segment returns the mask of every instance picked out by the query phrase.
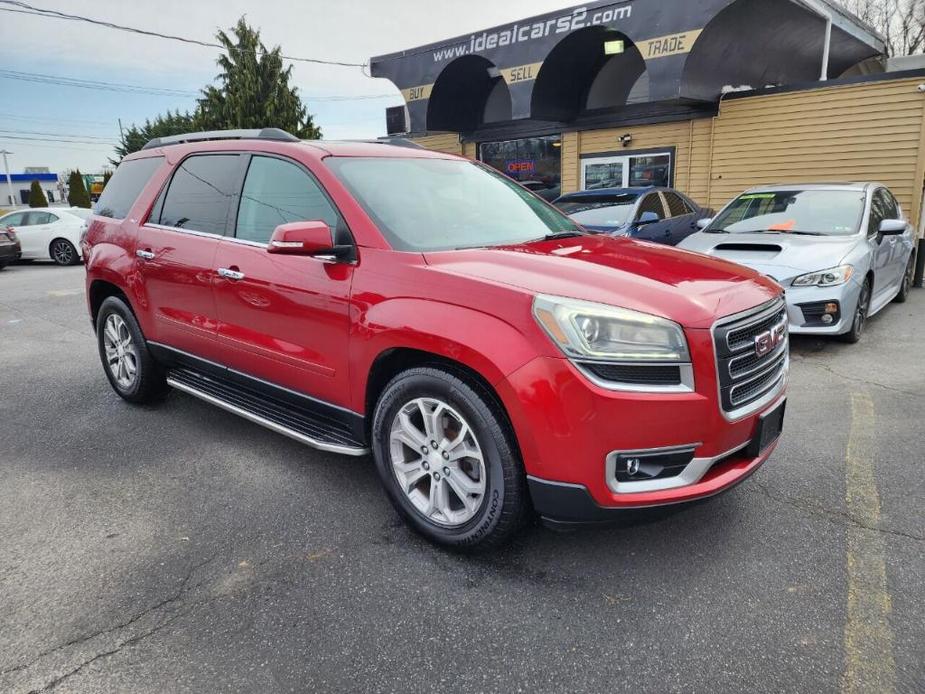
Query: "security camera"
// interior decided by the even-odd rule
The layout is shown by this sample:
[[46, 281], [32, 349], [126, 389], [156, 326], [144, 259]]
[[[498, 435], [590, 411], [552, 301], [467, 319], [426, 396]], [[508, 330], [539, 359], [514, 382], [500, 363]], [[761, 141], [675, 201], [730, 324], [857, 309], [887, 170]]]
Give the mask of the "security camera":
[[925, 84], [920, 84], [919, 86], [918, 84], [917, 91], [920, 93], [925, 93]]
[[632, 142], [633, 138], [631, 134], [626, 134], [621, 136], [620, 136], [619, 140], [621, 144], [625, 147], [629, 146]]

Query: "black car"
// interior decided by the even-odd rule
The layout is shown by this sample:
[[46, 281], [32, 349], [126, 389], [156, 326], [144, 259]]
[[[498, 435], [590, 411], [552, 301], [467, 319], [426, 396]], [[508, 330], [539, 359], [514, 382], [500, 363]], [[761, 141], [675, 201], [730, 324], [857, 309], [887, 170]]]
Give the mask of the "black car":
[[21, 256], [21, 245], [12, 228], [0, 228], [0, 270], [4, 269], [7, 265], [16, 260]]
[[656, 187], [632, 187], [589, 190], [563, 195], [552, 203], [589, 231], [630, 237], [674, 246], [698, 229], [697, 220], [712, 216], [712, 211], [701, 207], [684, 195], [673, 189]]

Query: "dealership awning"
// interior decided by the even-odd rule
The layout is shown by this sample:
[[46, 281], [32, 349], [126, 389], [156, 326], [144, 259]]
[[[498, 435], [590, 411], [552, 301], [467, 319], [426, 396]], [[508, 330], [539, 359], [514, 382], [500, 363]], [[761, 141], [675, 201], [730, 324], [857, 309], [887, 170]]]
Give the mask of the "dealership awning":
[[388, 78], [401, 90], [407, 104], [411, 132], [448, 131], [467, 133], [489, 124], [525, 120], [562, 123], [643, 104], [714, 104], [728, 88], [792, 84], [817, 80], [821, 74], [828, 22], [832, 25], [827, 75], [832, 78], [886, 51], [883, 39], [859, 20], [825, 0], [605, 0], [542, 15], [370, 60], [372, 76]]

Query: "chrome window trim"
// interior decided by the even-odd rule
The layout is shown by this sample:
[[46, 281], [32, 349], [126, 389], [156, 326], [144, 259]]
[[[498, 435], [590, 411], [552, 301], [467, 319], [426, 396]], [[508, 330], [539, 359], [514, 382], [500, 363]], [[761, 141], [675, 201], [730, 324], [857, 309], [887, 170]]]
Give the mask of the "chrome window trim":
[[608, 488], [616, 494], [644, 493], [678, 488], [696, 484], [716, 462], [747, 447], [751, 442], [747, 441], [717, 456], [693, 459], [680, 474], [674, 477], [656, 480], [644, 480], [629, 482], [620, 482], [616, 480], [616, 463], [619, 456], [631, 455], [642, 457], [674, 452], [684, 452], [696, 450], [702, 443], [651, 449], [623, 451], [619, 450], [613, 451], [607, 455], [605, 465], [605, 477]]
[[[595, 385], [604, 389], [617, 392], [682, 394], [695, 392], [694, 373], [692, 363], [688, 362], [639, 362], [613, 361], [586, 359], [570, 359], [571, 362], [581, 374]], [[632, 384], [605, 380], [585, 368], [585, 364], [597, 364], [609, 366], [632, 366], [636, 367], [653, 366], [679, 366], [681, 384], [667, 385], [641, 384]]]
[[206, 232], [190, 229], [186, 229], [165, 225], [158, 224], [149, 222], [144, 224], [142, 228], [147, 227], [163, 230], [177, 232], [190, 235], [208, 238], [215, 238], [220, 239], [229, 238], [222, 234], [217, 234], [210, 232]]
[[[731, 422], [737, 421], [751, 415], [765, 407], [774, 400], [785, 390], [788, 379], [790, 362], [789, 353], [789, 334], [786, 341], [787, 351], [780, 377], [767, 393], [757, 400], [746, 405], [728, 412], [724, 409], [720, 391], [721, 385], [719, 366], [719, 358], [716, 352], [716, 328], [754, 316], [753, 320], [741, 327], [747, 327], [761, 321], [773, 313], [782, 309], [787, 310], [786, 298], [782, 295], [759, 306], [727, 316], [721, 317], [711, 327], [710, 331], [712, 342], [714, 369], [717, 388], [717, 408], [725, 420]], [[728, 347], [728, 334], [726, 341]]]

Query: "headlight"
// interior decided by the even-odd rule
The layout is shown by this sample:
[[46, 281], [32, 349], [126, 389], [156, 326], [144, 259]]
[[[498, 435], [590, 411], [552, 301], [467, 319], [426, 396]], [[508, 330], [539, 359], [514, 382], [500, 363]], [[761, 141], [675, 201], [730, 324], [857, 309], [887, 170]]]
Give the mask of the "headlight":
[[792, 283], [793, 286], [820, 286], [824, 287], [837, 286], [845, 283], [850, 279], [855, 269], [850, 265], [845, 265], [837, 267], [806, 274], [795, 278]]
[[647, 314], [607, 305], [539, 294], [534, 300], [533, 311], [537, 321], [567, 356], [578, 358], [611, 361], [687, 363], [691, 360], [682, 327], [672, 321]]

